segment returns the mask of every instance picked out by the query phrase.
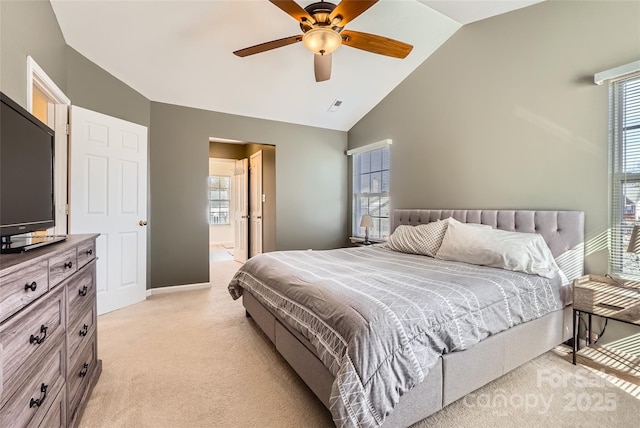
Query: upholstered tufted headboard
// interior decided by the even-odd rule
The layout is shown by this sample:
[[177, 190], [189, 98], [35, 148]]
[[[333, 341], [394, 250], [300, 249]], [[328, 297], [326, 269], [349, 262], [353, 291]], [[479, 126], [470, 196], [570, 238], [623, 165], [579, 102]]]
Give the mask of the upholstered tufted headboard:
[[461, 222], [486, 224], [498, 229], [513, 231], [541, 234], [546, 242], [560, 267], [569, 280], [582, 276], [584, 267], [584, 213], [580, 211], [545, 211], [523, 210], [434, 210], [412, 209], [397, 209], [393, 211], [392, 232], [398, 225], [415, 225], [427, 223], [451, 217]]

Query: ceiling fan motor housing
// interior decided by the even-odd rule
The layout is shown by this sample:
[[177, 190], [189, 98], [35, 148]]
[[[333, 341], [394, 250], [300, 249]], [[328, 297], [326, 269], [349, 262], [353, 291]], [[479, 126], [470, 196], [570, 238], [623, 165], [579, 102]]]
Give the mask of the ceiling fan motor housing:
[[344, 28], [340, 24], [342, 20], [341, 16], [334, 18], [332, 22], [329, 18], [330, 14], [336, 7], [336, 5], [332, 3], [323, 1], [321, 2], [312, 3], [303, 9], [315, 20], [315, 23], [310, 22], [306, 19], [304, 17], [300, 23], [301, 30], [305, 33], [313, 28], [324, 27], [335, 31], [339, 33]]

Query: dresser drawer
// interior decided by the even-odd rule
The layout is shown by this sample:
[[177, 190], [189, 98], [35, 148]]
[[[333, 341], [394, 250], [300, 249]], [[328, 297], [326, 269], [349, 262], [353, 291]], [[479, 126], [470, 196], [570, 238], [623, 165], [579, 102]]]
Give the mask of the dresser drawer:
[[69, 421], [73, 420], [76, 416], [77, 411], [84, 393], [90, 382], [97, 365], [96, 351], [97, 353], [96, 335], [94, 334], [85, 348], [82, 349], [78, 359], [69, 363], [67, 374], [67, 387], [69, 403], [69, 410], [67, 416]]
[[26, 380], [9, 400], [0, 411], [0, 426], [7, 427], [39, 426], [53, 402], [64, 386], [64, 373], [66, 357], [62, 340], [57, 346], [52, 348], [50, 353], [41, 359], [38, 364], [29, 375]]
[[62, 281], [77, 271], [77, 265], [76, 246], [64, 252], [54, 256], [49, 259], [49, 284], [50, 290]]
[[67, 291], [67, 296], [68, 326], [77, 322], [78, 318], [83, 316], [86, 309], [87, 305], [92, 305], [95, 301], [95, 271], [90, 265], [85, 268], [75, 277], [70, 280], [66, 285]]
[[90, 240], [78, 245], [77, 250], [77, 256], [78, 268], [81, 268], [96, 257], [95, 240]]
[[64, 287], [52, 291], [46, 300], [42, 300], [27, 308], [0, 327], [0, 369], [2, 385], [0, 399], [0, 404], [4, 403], [24, 381], [29, 371], [28, 367], [41, 361], [54, 344], [60, 343], [64, 344], [65, 330], [65, 316]]
[[[66, 428], [67, 425], [66, 420], [66, 388], [62, 387], [56, 398], [53, 401], [46, 414], [38, 427], [43, 428]], [[30, 424], [30, 428], [32, 425], [34, 428], [37, 426]]]
[[94, 334], [96, 327], [96, 316], [95, 305], [91, 304], [94, 302], [88, 302], [89, 304], [85, 305], [85, 309], [81, 312], [82, 316], [72, 325], [70, 324], [67, 328], [67, 342], [68, 356], [70, 361], [74, 360], [79, 350], [83, 348]]
[[48, 261], [45, 260], [31, 265], [22, 270], [13, 273], [0, 278], [0, 321], [3, 321], [48, 291]]

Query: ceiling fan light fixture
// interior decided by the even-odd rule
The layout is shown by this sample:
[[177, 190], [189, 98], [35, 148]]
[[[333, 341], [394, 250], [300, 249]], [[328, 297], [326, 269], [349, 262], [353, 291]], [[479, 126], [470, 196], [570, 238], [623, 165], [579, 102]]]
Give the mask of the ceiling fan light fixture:
[[322, 55], [330, 54], [338, 48], [342, 44], [342, 39], [339, 33], [331, 29], [322, 27], [314, 28], [304, 33], [302, 40], [303, 44], [311, 51], [315, 54]]

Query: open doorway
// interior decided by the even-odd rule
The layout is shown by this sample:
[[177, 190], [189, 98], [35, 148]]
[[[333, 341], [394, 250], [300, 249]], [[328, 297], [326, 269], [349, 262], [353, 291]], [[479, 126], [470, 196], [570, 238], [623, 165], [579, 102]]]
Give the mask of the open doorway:
[[208, 218], [209, 222], [210, 261], [214, 262], [234, 260], [234, 254], [235, 242], [234, 238], [235, 214], [235, 203], [234, 192], [237, 185], [234, 174], [235, 161], [226, 159], [209, 158], [209, 180], [208, 184], [209, 204]]
[[[276, 247], [275, 237], [276, 219], [275, 146], [269, 145], [221, 140], [212, 138], [210, 142], [209, 159], [209, 186], [210, 262], [237, 260], [241, 262], [246, 261], [247, 257], [264, 252], [274, 251]], [[261, 158], [261, 167], [250, 166], [249, 160]], [[241, 200], [246, 200], [244, 207]], [[261, 186], [255, 186], [258, 181]], [[256, 227], [257, 220], [260, 227]]]

